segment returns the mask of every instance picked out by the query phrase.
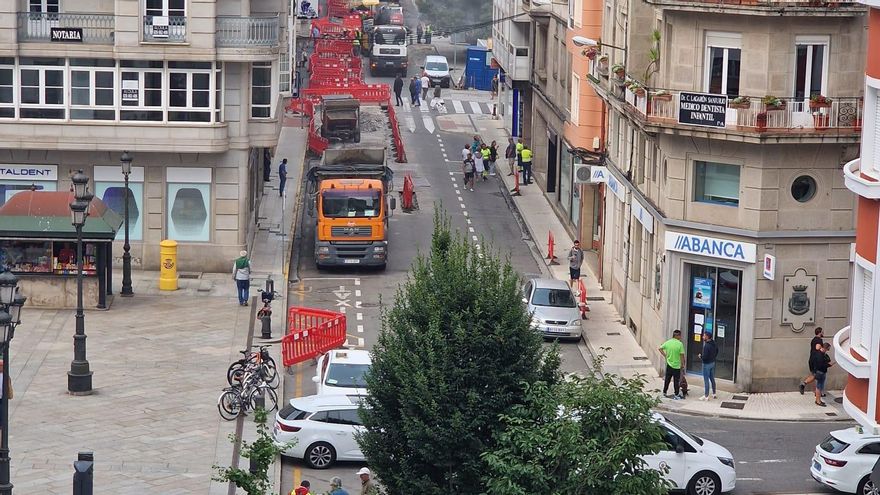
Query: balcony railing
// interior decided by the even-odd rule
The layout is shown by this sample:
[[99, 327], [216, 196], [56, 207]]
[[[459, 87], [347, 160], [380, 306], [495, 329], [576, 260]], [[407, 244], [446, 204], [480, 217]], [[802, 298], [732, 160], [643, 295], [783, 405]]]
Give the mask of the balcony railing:
[[147, 42], [176, 42], [178, 43], [186, 41], [186, 30], [187, 18], [184, 16], [157, 16], [145, 15], [143, 18], [143, 40]]
[[18, 12], [17, 17], [17, 29], [19, 42], [78, 42], [94, 44], [114, 44], [115, 19], [113, 15], [81, 13], [62, 13]]
[[248, 17], [218, 16], [216, 22], [216, 46], [221, 47], [261, 47], [278, 45], [280, 38], [280, 21], [278, 15], [270, 17]]
[[854, 357], [851, 352], [851, 344], [850, 340], [851, 334], [851, 327], [847, 326], [836, 333], [833, 340], [834, 355], [841, 368], [854, 377], [864, 379], [870, 378], [871, 374], [871, 365], [870, 361], [861, 361]]
[[738, 12], [761, 15], [798, 15], [809, 14], [831, 16], [851, 16], [865, 11], [865, 6], [856, 1], [850, 0], [839, 1], [825, 0], [646, 0], [647, 3], [658, 7], [688, 10], [711, 11], [716, 11], [720, 8], [732, 12]]

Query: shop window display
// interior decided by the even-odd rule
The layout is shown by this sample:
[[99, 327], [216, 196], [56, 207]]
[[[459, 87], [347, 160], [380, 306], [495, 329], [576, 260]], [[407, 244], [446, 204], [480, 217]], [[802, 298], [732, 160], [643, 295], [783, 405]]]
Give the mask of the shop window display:
[[180, 241], [210, 241], [210, 235], [210, 184], [169, 184], [168, 202], [169, 201], [168, 237]]
[[[77, 271], [76, 262], [76, 243], [64, 241], [53, 242], [49, 241], [2, 241], [0, 245], [0, 266], [7, 270], [20, 274], [35, 273], [65, 275], [75, 275]], [[91, 243], [83, 243], [83, 275], [95, 275], [97, 268], [96, 244]]]

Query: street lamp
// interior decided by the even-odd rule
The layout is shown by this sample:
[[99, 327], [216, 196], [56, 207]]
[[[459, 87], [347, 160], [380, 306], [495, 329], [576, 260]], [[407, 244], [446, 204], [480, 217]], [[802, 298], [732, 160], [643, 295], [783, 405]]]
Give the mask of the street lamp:
[[589, 38], [582, 36], [573, 36], [572, 41], [576, 46], [583, 47], [597, 47], [600, 49], [606, 47], [621, 50], [625, 52], [626, 48], [608, 44], [603, 43], [599, 40]]
[[8, 441], [9, 420], [8, 415], [8, 398], [9, 388], [6, 384], [11, 384], [9, 357], [9, 346], [14, 335], [15, 328], [20, 324], [21, 309], [26, 301], [26, 297], [20, 294], [17, 285], [18, 279], [11, 273], [7, 271], [0, 274], [0, 345], [2, 349], [3, 371], [0, 386], [1, 391], [0, 398], [0, 426], [2, 430], [0, 437], [0, 495], [11, 495], [13, 486], [10, 479], [10, 463]]
[[76, 230], [77, 238], [77, 305], [75, 319], [76, 326], [74, 338], [74, 356], [68, 374], [68, 392], [74, 395], [89, 395], [92, 390], [92, 376], [86, 356], [86, 338], [84, 324], [82, 288], [83, 272], [83, 261], [82, 230], [88, 216], [88, 210], [93, 196], [88, 190], [88, 183], [89, 179], [80, 169], [71, 177], [74, 193], [74, 200], [70, 205], [72, 217], [72, 223]]
[[121, 157], [122, 171], [124, 178], [124, 186], [125, 190], [124, 199], [124, 228], [125, 228], [122, 260], [123, 264], [123, 272], [121, 296], [125, 297], [129, 297], [133, 296], [131, 276], [131, 260], [129, 238], [129, 231], [130, 227], [129, 220], [129, 199], [130, 195], [129, 188], [129, 176], [131, 172], [132, 156], [125, 150]]

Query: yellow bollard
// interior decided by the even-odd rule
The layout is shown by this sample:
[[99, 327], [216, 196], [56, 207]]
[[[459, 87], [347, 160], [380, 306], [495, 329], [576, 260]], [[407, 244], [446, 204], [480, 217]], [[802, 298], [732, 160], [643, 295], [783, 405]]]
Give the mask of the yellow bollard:
[[177, 260], [177, 241], [171, 240], [164, 240], [160, 242], [160, 272], [159, 289], [165, 291], [174, 291], [178, 289]]

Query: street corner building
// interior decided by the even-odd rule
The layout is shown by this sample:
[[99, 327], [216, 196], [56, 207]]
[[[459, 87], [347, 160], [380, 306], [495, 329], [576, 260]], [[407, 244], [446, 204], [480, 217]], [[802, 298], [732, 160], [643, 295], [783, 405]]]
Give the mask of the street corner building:
[[[711, 332], [719, 348], [716, 373], [720, 389], [749, 392], [792, 391], [808, 370], [809, 343], [817, 327], [823, 327], [828, 338], [846, 322], [860, 299], [860, 265], [854, 253], [857, 196], [845, 184], [841, 168], [859, 155], [860, 132], [876, 110], [874, 97], [864, 93], [867, 8], [856, 2], [839, 2], [820, 8], [808, 2], [745, 2], [730, 5], [698, 1], [611, 0], [603, 12], [600, 40], [587, 53], [587, 82], [601, 99], [607, 134], [602, 144], [605, 159], [591, 168], [591, 179], [598, 184], [600, 283], [613, 294], [613, 303], [658, 370], [664, 365], [656, 348], [680, 328], [687, 356], [686, 372], [700, 374], [701, 335]], [[842, 388], [847, 381], [846, 373], [837, 366], [829, 375], [829, 388]], [[845, 360], [840, 351], [831, 356], [838, 362]]]
[[880, 395], [880, 327], [876, 320], [880, 290], [876, 271], [880, 225], [880, 138], [880, 77], [880, 1], [862, 1], [868, 7], [867, 64], [865, 69], [864, 122], [860, 157], [846, 163], [843, 169], [846, 187], [857, 196], [857, 211], [856, 238], [853, 256], [853, 281], [849, 322], [834, 328], [834, 355], [839, 366], [847, 375], [843, 404], [845, 411], [872, 435], [880, 434], [880, 405], [877, 400]]
[[[121, 216], [126, 195], [120, 161], [123, 150], [134, 156], [128, 191], [131, 249], [134, 268], [159, 269], [159, 244], [164, 238], [178, 241], [180, 271], [225, 273], [255, 227], [257, 206], [262, 196], [264, 153], [278, 144], [282, 93], [290, 88], [285, 36], [287, 3], [280, 0], [205, 2], [178, 0], [118, 0], [114, 2], [49, 0], [5, 1], [0, 9], [0, 206], [21, 190], [67, 191], [71, 174], [80, 169], [93, 180], [93, 193]], [[122, 254], [120, 230], [113, 252]]]

